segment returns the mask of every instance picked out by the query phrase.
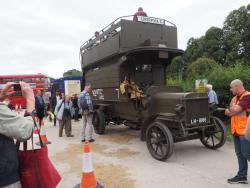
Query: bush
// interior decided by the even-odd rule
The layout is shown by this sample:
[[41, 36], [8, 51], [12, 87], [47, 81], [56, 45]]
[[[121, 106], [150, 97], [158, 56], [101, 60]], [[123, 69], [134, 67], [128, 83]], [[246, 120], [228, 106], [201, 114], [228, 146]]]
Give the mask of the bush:
[[[167, 84], [170, 85], [175, 85], [180, 86], [186, 91], [194, 91], [195, 85], [194, 86], [195, 80], [200, 79], [207, 78], [207, 76], [211, 73], [212, 69], [217, 68], [215, 67], [220, 66], [212, 59], [207, 58], [203, 57], [204, 58], [199, 58], [195, 61], [188, 65], [187, 69], [185, 64], [184, 64], [181, 58], [182, 57], [178, 57], [173, 60], [171, 64], [167, 69]], [[185, 77], [182, 76], [185, 75]], [[182, 68], [180, 67], [183, 66]]]
[[248, 89], [250, 88], [250, 67], [239, 62], [235, 64], [236, 65], [226, 67], [221, 65], [213, 69], [209, 75], [207, 75], [207, 80], [208, 78], [209, 83], [211, 83], [218, 96], [219, 100], [221, 106], [225, 106], [229, 104], [232, 97], [232, 95], [230, 91], [230, 85], [231, 81], [235, 79], [239, 79], [243, 81], [245, 88]]
[[232, 97], [233, 97], [230, 91], [230, 84], [232, 80], [237, 79], [242, 80], [246, 89], [250, 89], [250, 67], [240, 62], [236, 62], [235, 65], [227, 66], [219, 65], [214, 61], [210, 59], [206, 58], [201, 58], [189, 65], [187, 69], [187, 73], [188, 77], [185, 80], [181, 78], [167, 78], [167, 85], [177, 86], [181, 86], [185, 91], [194, 91], [194, 84], [196, 79], [208, 79], [208, 82], [213, 85], [213, 88], [216, 92], [218, 96], [220, 105], [221, 107], [225, 107], [229, 104]]
[[184, 91], [193, 91], [193, 85], [192, 83], [187, 81], [187, 82], [182, 80], [181, 78], [168, 78], [166, 82], [168, 86], [177, 86], [181, 87]]

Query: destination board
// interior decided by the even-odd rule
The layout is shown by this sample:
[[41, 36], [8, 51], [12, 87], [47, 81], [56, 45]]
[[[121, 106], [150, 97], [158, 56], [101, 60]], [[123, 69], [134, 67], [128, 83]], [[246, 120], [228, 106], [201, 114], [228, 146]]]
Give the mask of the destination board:
[[148, 23], [156, 24], [163, 25], [165, 21], [164, 20], [164, 19], [150, 17], [138, 16], [138, 21]]

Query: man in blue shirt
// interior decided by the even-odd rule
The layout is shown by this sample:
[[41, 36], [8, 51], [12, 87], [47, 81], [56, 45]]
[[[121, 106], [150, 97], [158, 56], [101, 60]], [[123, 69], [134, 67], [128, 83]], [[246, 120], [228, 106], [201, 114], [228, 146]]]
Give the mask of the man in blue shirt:
[[[82, 109], [83, 117], [83, 121], [82, 138], [82, 142], [89, 141], [89, 142], [93, 142], [95, 141], [93, 138], [93, 126], [92, 121], [93, 107], [92, 100], [90, 94], [91, 88], [91, 84], [85, 84], [85, 86], [84, 90], [80, 93], [79, 100], [79, 104]], [[85, 105], [80, 105], [83, 104]], [[86, 101], [83, 101], [84, 100]]]
[[211, 88], [214, 87], [210, 84], [207, 84], [206, 87], [207, 92], [210, 105], [211, 103], [218, 104], [218, 100], [216, 92]]

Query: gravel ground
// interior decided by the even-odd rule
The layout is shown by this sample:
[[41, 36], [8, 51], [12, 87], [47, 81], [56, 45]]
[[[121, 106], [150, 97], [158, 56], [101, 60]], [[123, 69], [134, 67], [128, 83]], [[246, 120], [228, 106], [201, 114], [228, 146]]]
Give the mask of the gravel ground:
[[[223, 147], [215, 151], [206, 149], [198, 140], [179, 143], [175, 144], [174, 154], [170, 159], [165, 162], [158, 161], [152, 158], [147, 149], [146, 144], [139, 139], [140, 132], [129, 129], [123, 126], [112, 126], [107, 129], [106, 134], [101, 136], [95, 135], [96, 142], [91, 145], [95, 174], [98, 181], [107, 188], [163, 188], [167, 187], [172, 188], [194, 188], [198, 187], [209, 188], [232, 188], [236, 187], [238, 188], [249, 187], [249, 185], [231, 185], [226, 182], [227, 178], [234, 176], [237, 170], [237, 164], [232, 143], [228, 143]], [[73, 125], [72, 129], [75, 136], [71, 138], [64, 137], [58, 138], [58, 126], [54, 127], [50, 122], [45, 121], [48, 140], [53, 143], [48, 145], [50, 158], [62, 176], [62, 180], [58, 186], [60, 188], [69, 188], [73, 187], [80, 182], [82, 166], [82, 146], [80, 139], [81, 126], [82, 122], [73, 122], [72, 120]]]

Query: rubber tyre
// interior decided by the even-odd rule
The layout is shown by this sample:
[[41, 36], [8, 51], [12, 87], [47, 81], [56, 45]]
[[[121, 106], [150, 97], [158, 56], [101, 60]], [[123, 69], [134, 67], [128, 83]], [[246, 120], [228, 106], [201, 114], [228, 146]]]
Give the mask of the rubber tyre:
[[106, 121], [104, 112], [102, 110], [98, 109], [96, 110], [95, 110], [93, 114], [92, 121], [94, 128], [96, 134], [104, 134], [105, 132]]
[[[217, 127], [221, 134], [219, 139], [219, 143], [215, 145], [210, 145], [208, 142], [208, 136], [207, 136], [200, 138], [201, 143], [206, 147], [210, 149], [217, 149], [221, 147], [225, 144], [227, 136], [227, 131], [226, 127], [222, 121], [218, 118], [216, 117], [212, 117], [212, 121], [214, 121]], [[219, 137], [213, 136], [216, 134], [214, 134], [212, 135], [211, 136], [212, 139], [217, 138]], [[208, 128], [206, 129], [212, 129], [210, 128], [212, 127]], [[213, 140], [212, 140], [213, 142], [215, 141]]]
[[[156, 160], [164, 161], [171, 157], [172, 153], [173, 155], [174, 144], [173, 137], [168, 127], [164, 124], [160, 122], [156, 121], [149, 125], [146, 131], [146, 139], [147, 147], [149, 151], [153, 158], [158, 159]], [[165, 151], [164, 153], [161, 146], [160, 147], [160, 148], [162, 155], [159, 155], [158, 152], [159, 145], [165, 145], [164, 146]], [[155, 146], [157, 147], [153, 147], [153, 144], [157, 145]]]

